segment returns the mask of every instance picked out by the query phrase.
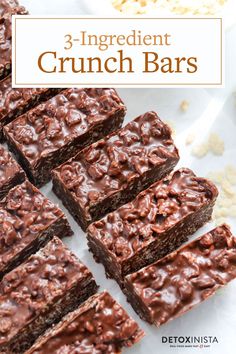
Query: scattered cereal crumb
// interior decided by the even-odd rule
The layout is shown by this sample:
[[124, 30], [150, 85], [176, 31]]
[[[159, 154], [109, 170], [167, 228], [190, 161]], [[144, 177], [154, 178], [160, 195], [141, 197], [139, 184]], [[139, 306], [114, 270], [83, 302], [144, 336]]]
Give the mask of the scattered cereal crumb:
[[230, 181], [224, 180], [223, 181], [221, 185], [222, 188], [225, 193], [232, 196], [233, 194], [234, 196], [234, 191], [230, 183], [228, 182]]
[[218, 208], [230, 208], [234, 205], [232, 200], [228, 197], [224, 195], [224, 197], [219, 198], [218, 203], [217, 201], [217, 205], [220, 207]]
[[228, 180], [231, 184], [236, 185], [236, 169], [235, 167], [231, 165], [227, 165], [225, 169], [226, 171], [226, 176]]
[[222, 183], [222, 182], [224, 178], [224, 173], [220, 171], [218, 172], [213, 172], [209, 173], [208, 177], [214, 182], [219, 184]]
[[[192, 155], [196, 157], [201, 158], [205, 156], [210, 152], [217, 156], [222, 156], [225, 150], [225, 146], [224, 142], [220, 137], [219, 135], [215, 133], [211, 133], [206, 141], [199, 145], [195, 146], [192, 150]], [[233, 175], [232, 178], [234, 178]], [[235, 177], [236, 179], [236, 174]]]
[[201, 143], [203, 144], [197, 145], [192, 149], [192, 155], [196, 157], [201, 158], [207, 155], [208, 151], [209, 151], [209, 147], [207, 143]]
[[209, 148], [209, 149], [213, 154], [218, 155], [223, 155], [225, 147], [224, 145], [224, 141], [220, 138], [218, 134], [214, 133], [211, 133], [208, 140]]
[[180, 105], [180, 108], [182, 112], [187, 112], [187, 111], [189, 107], [189, 102], [185, 100], [183, 100]]
[[227, 221], [228, 217], [236, 218], [236, 191], [234, 187], [236, 184], [236, 168], [231, 165], [227, 165], [223, 170], [219, 171], [213, 171], [208, 174], [208, 178], [212, 179], [217, 185], [219, 190], [219, 196], [216, 202], [213, 214], [213, 219], [216, 225], [219, 225]]
[[173, 13], [182, 15], [186, 14], [199, 15], [213, 15], [217, 13], [225, 4], [227, 0], [172, 0], [111, 0], [114, 7], [119, 11], [123, 13], [136, 14], [143, 14], [152, 12], [156, 10], [168, 10]]
[[187, 137], [186, 138], [185, 144], [188, 145], [190, 145], [194, 142], [195, 138], [195, 134], [193, 133], [189, 133]]
[[229, 216], [235, 218], [236, 218], [236, 205], [232, 205], [229, 210]]

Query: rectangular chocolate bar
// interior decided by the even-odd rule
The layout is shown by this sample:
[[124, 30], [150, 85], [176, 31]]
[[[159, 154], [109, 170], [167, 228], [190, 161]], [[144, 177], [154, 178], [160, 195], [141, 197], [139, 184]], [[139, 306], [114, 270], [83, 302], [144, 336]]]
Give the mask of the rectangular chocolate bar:
[[0, 80], [1, 80], [7, 76], [11, 71], [12, 49], [12, 15], [23, 15], [27, 14], [27, 12], [24, 7], [19, 7], [13, 8], [9, 7], [9, 12], [7, 9], [7, 5], [2, 6], [2, 8], [0, 4], [0, 12], [2, 12], [2, 14], [0, 18]]
[[23, 170], [15, 160], [4, 146], [0, 145], [0, 200], [4, 197], [5, 197], [8, 192], [12, 188], [16, 185], [21, 184], [25, 179], [25, 174]]
[[217, 188], [211, 182], [206, 179], [197, 177], [191, 170], [183, 168], [175, 172], [163, 180], [156, 183], [149, 188], [142, 192], [131, 202], [121, 207], [116, 211], [109, 214], [102, 219], [91, 224], [88, 229], [88, 244], [96, 259], [104, 265], [107, 275], [117, 280], [121, 287], [123, 286], [123, 278], [128, 274], [132, 273], [164, 256], [175, 249], [188, 239], [188, 236], [192, 234], [209, 220], [210, 220], [214, 203], [218, 194]]
[[25, 354], [35, 354], [76, 353], [83, 353], [116, 354], [121, 353], [123, 347], [129, 347], [138, 342], [144, 336], [144, 332], [138, 327], [138, 325], [112, 297], [108, 292], [104, 292], [93, 296], [83, 304], [75, 311], [69, 314], [57, 325], [48, 331], [41, 337], [35, 343]]
[[26, 259], [31, 254], [35, 252], [55, 235], [59, 237], [70, 236], [72, 231], [66, 218], [63, 212], [47, 198], [27, 180], [25, 182], [11, 189], [7, 195], [0, 203], [0, 227], [1, 231], [0, 236], [0, 280], [3, 275], [11, 270]]
[[90, 223], [103, 217], [105, 214], [114, 210], [133, 199], [140, 191], [146, 188], [156, 181], [166, 176], [174, 167], [177, 163], [179, 159], [178, 151], [173, 142], [170, 128], [164, 123], [159, 118], [155, 112], [147, 112], [126, 125], [118, 131], [82, 150], [82, 152], [53, 171], [53, 190], [70, 212], [84, 231]]
[[40, 103], [47, 100], [57, 94], [61, 89], [36, 88], [12, 88], [12, 80], [11, 76], [9, 76], [0, 82], [0, 139], [2, 132], [2, 127], [10, 122], [15, 118], [23, 114], [30, 109], [34, 107]]
[[22, 353], [30, 347], [38, 336], [42, 334], [45, 330], [53, 324], [59, 321], [64, 315], [73, 310], [90, 296], [96, 292], [97, 286], [90, 271], [69, 251], [56, 236], [42, 249], [13, 271], [5, 275], [0, 285], [0, 352], [5, 354], [16, 353]]
[[111, 89], [82, 89], [77, 88], [65, 90], [61, 93], [16, 119], [4, 127], [5, 136], [10, 147], [18, 158], [32, 182], [40, 187], [51, 179], [51, 170], [67, 160], [87, 145], [93, 143], [121, 126], [126, 110], [124, 105], [115, 90]]
[[127, 276], [125, 279], [125, 291], [132, 306], [142, 319], [159, 326], [183, 314], [195, 306], [199, 304], [214, 294], [217, 290], [225, 285], [236, 277], [236, 238], [232, 236], [228, 225], [222, 225], [217, 228], [160, 260], [149, 266], [144, 268], [137, 272]]

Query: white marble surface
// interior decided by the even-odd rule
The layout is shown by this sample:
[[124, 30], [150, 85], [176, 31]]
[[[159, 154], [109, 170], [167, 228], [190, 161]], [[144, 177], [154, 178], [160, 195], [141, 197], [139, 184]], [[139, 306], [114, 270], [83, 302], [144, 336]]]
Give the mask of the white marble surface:
[[[179, 166], [186, 166], [191, 168], [199, 175], [206, 176], [209, 171], [219, 169], [228, 163], [235, 164], [236, 146], [236, 100], [231, 93], [236, 90], [236, 26], [226, 32], [226, 87], [222, 89], [127, 89], [120, 89], [119, 92], [128, 107], [126, 122], [138, 115], [148, 110], [156, 110], [162, 118], [174, 122], [176, 129], [176, 143], [180, 149], [181, 159]], [[75, 234], [72, 238], [64, 241], [84, 262], [93, 272], [101, 289], [107, 288], [111, 293], [139, 323], [146, 333], [146, 337], [137, 345], [123, 352], [133, 354], [186, 354], [195, 353], [218, 354], [236, 354], [236, 280], [215, 296], [180, 318], [169, 323], [157, 329], [148, 325], [139, 319], [125, 299], [115, 282], [105, 278], [103, 267], [96, 264], [87, 250], [85, 235], [65, 210]], [[191, 148], [185, 146], [185, 139], [188, 133], [194, 127], [201, 141], [211, 131], [218, 132], [225, 142], [226, 150], [223, 156], [217, 157], [210, 154], [202, 159], [193, 158], [190, 153]], [[28, 8], [31, 14], [50, 14], [73, 15], [85, 13], [84, 2], [79, 0], [22, 0], [23, 4]], [[162, 336], [178, 336], [217, 336], [219, 344], [214, 344], [209, 348], [171, 348], [166, 344], [162, 344], [161, 340]], [[51, 184], [41, 190], [52, 200], [61, 204], [51, 191]], [[180, 111], [179, 106], [182, 100], [186, 100], [190, 102], [189, 110], [185, 113]], [[193, 238], [212, 228], [213, 224], [208, 224], [197, 233]], [[236, 220], [230, 220], [233, 230], [236, 234]]]

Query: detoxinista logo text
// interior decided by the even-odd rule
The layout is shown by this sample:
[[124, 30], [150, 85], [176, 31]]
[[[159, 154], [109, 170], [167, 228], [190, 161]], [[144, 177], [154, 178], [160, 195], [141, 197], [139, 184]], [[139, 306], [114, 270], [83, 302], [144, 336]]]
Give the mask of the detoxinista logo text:
[[161, 340], [163, 344], [169, 344], [169, 346], [173, 348], [177, 347], [196, 348], [208, 348], [213, 344], [218, 344], [219, 342], [216, 336], [162, 336]]

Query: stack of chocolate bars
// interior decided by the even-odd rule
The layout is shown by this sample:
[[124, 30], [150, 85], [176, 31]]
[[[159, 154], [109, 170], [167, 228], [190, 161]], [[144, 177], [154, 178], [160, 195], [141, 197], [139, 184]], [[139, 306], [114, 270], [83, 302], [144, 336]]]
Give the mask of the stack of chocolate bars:
[[26, 10], [18, 4], [17, 0], [2, 0], [0, 6], [0, 128], [1, 145], [0, 152], [0, 353], [35, 354], [61, 353], [66, 354], [77, 353], [116, 354], [121, 353], [123, 347], [132, 345], [141, 339], [145, 333], [106, 290], [97, 294], [98, 286], [91, 272], [61, 241], [64, 237], [70, 237], [73, 233], [66, 217], [62, 210], [42, 194], [39, 189], [52, 179], [54, 192], [87, 235], [88, 247], [96, 260], [104, 265], [107, 276], [115, 279], [135, 310], [142, 319], [158, 326], [182, 314], [212, 295], [220, 288], [236, 277], [236, 238], [232, 236], [229, 226], [222, 225], [199, 238], [179, 248], [196, 231], [211, 219], [213, 209], [218, 193], [217, 189], [211, 181], [197, 176], [187, 168], [174, 169], [179, 161], [179, 154], [172, 138], [171, 129], [153, 112], [147, 112], [122, 127], [127, 109], [115, 89], [76, 88], [63, 90], [55, 89], [13, 89], [11, 85], [11, 19], [13, 14], [27, 14]]

